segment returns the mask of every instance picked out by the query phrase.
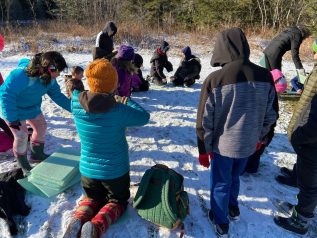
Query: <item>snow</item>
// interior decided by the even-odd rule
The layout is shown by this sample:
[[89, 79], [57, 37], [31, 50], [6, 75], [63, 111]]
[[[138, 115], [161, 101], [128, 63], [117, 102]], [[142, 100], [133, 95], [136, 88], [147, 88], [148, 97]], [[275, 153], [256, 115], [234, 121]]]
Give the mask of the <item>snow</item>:
[[[211, 54], [199, 54], [202, 64], [201, 79], [192, 87], [173, 87], [169, 84], [164, 87], [151, 85], [150, 91], [134, 93], [131, 97], [151, 113], [150, 122], [146, 126], [128, 129], [127, 138], [130, 148], [129, 152], [131, 164], [131, 195], [130, 204], [137, 190], [137, 184], [141, 179], [144, 172], [156, 163], [162, 163], [182, 174], [185, 179], [185, 190], [189, 193], [190, 205], [190, 213], [185, 221], [185, 238], [206, 238], [216, 237], [207, 217], [209, 206], [210, 175], [209, 170], [199, 165], [197, 158], [198, 152], [196, 145], [195, 122], [201, 84], [208, 74], [215, 70], [209, 65]], [[239, 198], [241, 214], [241, 220], [230, 224], [231, 237], [298, 237], [276, 226], [273, 221], [273, 216], [277, 213], [271, 201], [276, 198], [295, 203], [298, 190], [285, 187], [278, 184], [274, 178], [279, 172], [280, 167], [285, 166], [291, 168], [296, 159], [296, 155], [288, 141], [286, 133], [287, 125], [292, 113], [288, 104], [280, 100], [280, 117], [277, 124], [275, 137], [263, 156], [258, 173], [252, 175], [248, 174], [241, 176], [241, 185]], [[82, 197], [82, 190], [79, 183], [64, 192], [50, 199], [27, 193], [26, 202], [33, 208], [27, 217], [15, 217], [21, 233], [16, 238], [28, 237], [33, 238], [61, 237], [76, 205]], [[79, 150], [80, 143], [71, 114], [65, 111], [52, 102], [46, 95], [45, 95], [42, 108], [48, 124], [45, 149], [47, 153], [52, 153], [62, 146], [72, 147]], [[103, 237], [134, 237], [150, 238], [159, 237], [179, 237], [179, 230], [173, 231], [153, 225], [139, 217], [130, 205], [124, 219], [113, 225]], [[30, 53], [7, 54], [2, 54], [1, 65], [1, 72], [5, 78], [17, 64], [18, 60], [22, 57], [30, 56]], [[89, 53], [63, 53], [69, 66], [78, 65], [85, 67], [93, 59]], [[149, 74], [152, 49], [139, 49], [136, 51], [144, 57], [143, 76]], [[0, 160], [0, 173], [9, 170], [16, 166], [14, 159]], [[179, 52], [172, 50], [169, 55], [169, 60], [174, 64], [174, 73], [180, 61]], [[293, 63], [285, 61], [283, 65], [288, 78], [295, 74], [295, 69]], [[313, 219], [313, 226], [307, 237], [317, 237], [317, 219]], [[0, 237], [10, 237], [6, 226], [0, 221]], [[65, 93], [65, 87], [63, 78], [59, 76], [58, 82]], [[257, 62], [260, 56], [257, 51], [251, 58], [252, 62]], [[305, 62], [305, 68], [309, 71], [312, 67], [312, 62]], [[197, 47], [192, 46], [193, 53]], [[203, 51], [210, 52], [209, 48]], [[173, 72], [166, 75], [172, 76]]]

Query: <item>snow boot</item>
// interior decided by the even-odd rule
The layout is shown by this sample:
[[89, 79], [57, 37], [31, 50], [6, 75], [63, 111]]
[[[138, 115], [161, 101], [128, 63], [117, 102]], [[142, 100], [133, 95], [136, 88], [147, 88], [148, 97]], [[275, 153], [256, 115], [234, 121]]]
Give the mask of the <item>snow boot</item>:
[[30, 146], [31, 152], [30, 162], [35, 163], [39, 163], [45, 160], [45, 159], [50, 156], [44, 153], [44, 143], [30, 142]]
[[125, 210], [123, 206], [117, 203], [113, 203], [109, 202], [105, 206], [101, 208], [97, 215], [91, 220], [91, 225], [90, 222], [85, 223], [82, 230], [81, 237], [90, 238], [99, 238], [102, 234], [106, 232], [110, 225], [116, 222], [119, 217], [121, 217]]
[[32, 168], [28, 161], [26, 153], [25, 155], [18, 155], [16, 158], [18, 165], [22, 170], [23, 171], [23, 175], [26, 176], [30, 173], [30, 171]]
[[277, 182], [283, 185], [287, 185], [288, 186], [297, 188], [297, 183], [296, 179], [295, 179], [292, 177], [280, 175], [277, 175], [279, 176], [275, 176], [277, 177], [275, 178]]
[[310, 218], [307, 218], [297, 213], [295, 206], [293, 209], [292, 216], [288, 218], [280, 217], [282, 216], [277, 216], [274, 218], [274, 222], [279, 226], [285, 229], [295, 233], [297, 234], [304, 235], [308, 232], [309, 222]]
[[72, 218], [68, 225], [68, 226], [64, 235], [63, 238], [73, 238], [80, 237], [80, 231], [82, 227], [83, 224], [91, 220], [95, 215], [98, 211], [100, 206], [99, 204], [100, 203], [95, 200], [90, 198], [85, 197], [84, 199], [80, 201]]
[[240, 211], [238, 206], [229, 206], [229, 219], [232, 221], [238, 221], [240, 218]]
[[229, 234], [229, 224], [215, 224], [213, 211], [209, 210], [208, 217], [209, 221], [211, 222], [214, 227], [214, 228], [217, 238], [227, 238], [229, 237], [228, 232]]

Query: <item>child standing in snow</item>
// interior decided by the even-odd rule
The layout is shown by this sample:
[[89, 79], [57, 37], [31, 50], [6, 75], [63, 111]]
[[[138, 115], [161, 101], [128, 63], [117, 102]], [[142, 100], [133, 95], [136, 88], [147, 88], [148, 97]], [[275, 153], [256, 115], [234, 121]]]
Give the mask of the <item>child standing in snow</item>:
[[120, 96], [124, 96], [129, 97], [131, 96], [132, 76], [137, 73], [137, 69], [136, 68], [133, 64], [132, 62], [134, 58], [134, 49], [130, 46], [125, 45], [121, 45], [116, 56], [112, 59], [112, 63], [116, 69], [118, 74], [118, 95]]
[[148, 91], [149, 89], [149, 82], [144, 79], [143, 76], [141, 69], [141, 68], [143, 65], [143, 59], [141, 55], [136, 53], [135, 54], [134, 59], [132, 63], [137, 69], [137, 74], [133, 74], [132, 77], [131, 87], [133, 92], [144, 91]]
[[167, 83], [167, 80], [165, 75], [163, 72], [164, 68], [169, 72], [173, 71], [173, 67], [172, 62], [168, 61], [167, 52], [170, 48], [169, 44], [165, 41], [162, 41], [161, 46], [155, 50], [152, 57], [150, 61], [151, 65], [150, 77], [150, 81], [157, 85], [163, 85]]
[[44, 145], [47, 126], [46, 121], [41, 110], [42, 96], [46, 94], [57, 104], [66, 110], [70, 112], [70, 101], [61, 91], [56, 79], [62, 70], [67, 67], [65, 60], [61, 54], [54, 51], [36, 54], [31, 61], [28, 59], [21, 59], [17, 68], [12, 71], [6, 79], [0, 89], [0, 116], [5, 120], [14, 136], [13, 151], [19, 165], [25, 174], [32, 169], [27, 158], [27, 153], [28, 131], [26, 123], [28, 123], [33, 129], [32, 135], [30, 141], [31, 156], [30, 160], [34, 162], [42, 162], [47, 156], [44, 152]]
[[67, 97], [71, 99], [72, 93], [75, 89], [79, 91], [84, 91], [84, 86], [82, 81], [84, 70], [82, 67], [78, 66], [73, 66], [75, 67], [72, 67], [71, 75], [65, 75], [64, 80], [65, 78], [66, 91]]
[[149, 120], [150, 115], [142, 107], [132, 100], [126, 97], [113, 96], [118, 84], [118, 76], [116, 70], [108, 60], [104, 59], [99, 59], [90, 63], [85, 71], [90, 91], [80, 92], [76, 90], [73, 92], [72, 103], [72, 112], [74, 116], [75, 123], [81, 142], [81, 150], [80, 167], [81, 179], [84, 192], [84, 198], [77, 207], [73, 218], [70, 222], [63, 237], [73, 238], [78, 236], [81, 229], [81, 237], [98, 238], [123, 214], [127, 207], [130, 194], [129, 188], [130, 184], [129, 167], [128, 146], [125, 134], [126, 128], [128, 127], [145, 125]]
[[96, 38], [96, 44], [94, 48], [92, 53], [93, 55], [93, 59], [105, 58], [109, 60], [116, 54], [112, 51], [114, 50], [113, 38], [117, 31], [117, 28], [114, 22], [110, 21], [109, 21], [101, 32], [99, 32]]

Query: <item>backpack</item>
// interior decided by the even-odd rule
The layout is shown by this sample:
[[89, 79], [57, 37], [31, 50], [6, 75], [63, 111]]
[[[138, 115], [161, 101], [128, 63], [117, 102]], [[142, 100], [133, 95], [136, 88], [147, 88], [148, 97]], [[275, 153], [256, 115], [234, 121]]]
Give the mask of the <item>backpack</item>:
[[170, 229], [174, 229], [180, 226], [181, 228], [181, 238], [184, 233], [183, 231], [184, 227], [183, 222], [185, 218], [189, 213], [189, 202], [188, 195], [183, 186], [184, 177], [180, 174], [162, 164], [157, 164], [146, 171], [142, 178], [133, 202], [133, 206], [141, 217], [153, 223]]

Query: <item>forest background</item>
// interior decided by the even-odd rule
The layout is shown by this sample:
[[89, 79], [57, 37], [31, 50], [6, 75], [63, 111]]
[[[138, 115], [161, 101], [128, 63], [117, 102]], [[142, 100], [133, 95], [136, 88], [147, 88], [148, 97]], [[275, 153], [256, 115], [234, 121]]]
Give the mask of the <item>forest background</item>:
[[148, 35], [153, 35], [153, 32], [171, 34], [178, 32], [189, 32], [198, 35], [213, 35], [219, 30], [234, 26], [242, 27], [247, 35], [258, 35], [270, 38], [284, 27], [290, 25], [304, 25], [310, 28], [314, 35], [317, 35], [317, 0], [119, 0], [4, 0], [0, 0], [0, 31], [5, 37], [7, 41], [16, 40], [16, 38], [21, 37], [36, 41], [38, 37], [43, 37], [42, 31], [54, 33], [66, 33], [74, 35], [94, 37], [103, 27], [108, 20], [112, 20], [119, 26], [118, 37], [136, 44], [146, 41]]

